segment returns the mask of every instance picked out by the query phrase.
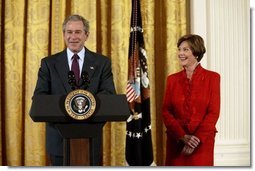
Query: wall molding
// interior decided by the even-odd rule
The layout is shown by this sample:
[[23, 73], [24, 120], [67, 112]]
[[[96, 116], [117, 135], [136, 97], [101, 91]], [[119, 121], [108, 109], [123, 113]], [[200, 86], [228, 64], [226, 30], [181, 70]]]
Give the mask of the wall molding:
[[228, 144], [224, 145], [223, 144], [219, 145], [216, 145], [215, 150], [215, 162], [214, 160], [215, 166], [250, 166], [250, 146], [247, 144], [236, 144], [230, 145], [232, 144]]

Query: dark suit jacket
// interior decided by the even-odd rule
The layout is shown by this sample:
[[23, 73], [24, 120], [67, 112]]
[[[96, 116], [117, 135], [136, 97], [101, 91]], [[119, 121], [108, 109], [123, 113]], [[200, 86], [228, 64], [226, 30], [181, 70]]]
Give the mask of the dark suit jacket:
[[[35, 90], [33, 95], [44, 94], [61, 95], [65, 95], [72, 91], [71, 87], [68, 82], [68, 76], [69, 68], [67, 58], [67, 53], [66, 49], [63, 51], [58, 53], [51, 56], [46, 57], [41, 60], [41, 66], [38, 73], [38, 78]], [[113, 75], [111, 69], [111, 63], [110, 59], [102, 55], [92, 52], [85, 48], [85, 56], [83, 65], [82, 70], [88, 73], [90, 79], [90, 83], [87, 89], [89, 91], [93, 94], [116, 94], [113, 79]], [[46, 147], [48, 152], [53, 155], [63, 155], [63, 140], [57, 129], [51, 123], [47, 123], [46, 128]], [[85, 89], [82, 86], [81, 89]]]

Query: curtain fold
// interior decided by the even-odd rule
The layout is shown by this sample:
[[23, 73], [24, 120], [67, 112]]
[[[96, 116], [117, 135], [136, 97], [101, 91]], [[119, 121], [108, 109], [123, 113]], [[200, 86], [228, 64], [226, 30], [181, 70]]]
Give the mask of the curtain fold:
[[24, 72], [24, 80], [22, 80], [25, 84], [24, 89], [23, 87], [25, 108], [23, 115], [25, 118], [25, 122], [23, 123], [25, 128], [24, 136], [25, 146], [25, 155], [23, 160], [25, 161], [24, 165], [28, 166], [32, 166], [41, 165], [45, 164], [45, 130], [44, 123], [37, 123], [33, 122], [29, 115], [29, 112], [31, 104], [31, 99], [37, 78], [38, 69], [39, 67], [41, 58], [42, 58], [48, 55], [50, 51], [50, 35], [49, 37], [50, 29], [50, 19], [51, 5], [50, 1], [45, 0], [39, 1], [36, 3], [32, 0], [27, 0], [27, 10], [25, 24], [26, 31], [24, 35], [26, 36], [25, 47], [25, 59], [23, 59], [25, 63]]
[[5, 72], [1, 74], [3, 78], [1, 84], [5, 91], [2, 92], [2, 94], [5, 99], [0, 99], [4, 101], [3, 105], [5, 110], [2, 116], [1, 121], [4, 125], [5, 137], [0, 141], [5, 141], [5, 145], [6, 155], [6, 161], [12, 165], [22, 165], [23, 163], [22, 159], [24, 152], [23, 146], [24, 144], [23, 134], [24, 132], [24, 103], [23, 99], [24, 75], [24, 59], [25, 59], [23, 46], [24, 48], [25, 37], [23, 36], [25, 29], [24, 27], [19, 28], [20, 24], [22, 27], [24, 23], [24, 9], [25, 5], [22, 0], [19, 0], [14, 2], [1, 1], [3, 2], [5, 7], [4, 16], [4, 30], [2, 30], [4, 33], [4, 37], [2, 37], [2, 41], [4, 38], [4, 52], [2, 57], [4, 58], [4, 63], [0, 65], [4, 68], [2, 69]]
[[[0, 164], [11, 166], [43, 166], [47, 165], [47, 158], [45, 150], [45, 123], [34, 123], [29, 115], [33, 92], [35, 87], [40, 61], [43, 57], [59, 52], [65, 48], [62, 32], [62, 24], [65, 17], [71, 14], [80, 14], [90, 21], [90, 32], [89, 39], [85, 42], [85, 46], [92, 50], [107, 56], [112, 60], [112, 68], [116, 89], [118, 94], [125, 94], [128, 66], [128, 49], [130, 28], [131, 2], [130, 0], [44, 0], [0, 0], [1, 30], [0, 85], [1, 108], [0, 113]], [[148, 62], [151, 90], [151, 111], [152, 133], [154, 160], [157, 165], [163, 165], [165, 156], [165, 129], [162, 122], [161, 115], [161, 108], [165, 86], [166, 76], [181, 69], [178, 62], [177, 55], [176, 41], [182, 35], [188, 32], [188, 9], [186, 0], [141, 0], [141, 8], [144, 33], [145, 47], [147, 51]], [[105, 125], [103, 131], [103, 166], [125, 166], [125, 146], [126, 126], [126, 122], [112, 122]]]

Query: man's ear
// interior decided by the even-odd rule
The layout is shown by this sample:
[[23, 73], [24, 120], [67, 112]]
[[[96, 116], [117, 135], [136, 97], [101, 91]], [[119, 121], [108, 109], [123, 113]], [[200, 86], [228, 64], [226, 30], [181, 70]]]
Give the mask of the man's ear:
[[89, 32], [87, 32], [85, 33], [87, 37], [86, 36], [86, 40], [87, 40], [89, 36]]

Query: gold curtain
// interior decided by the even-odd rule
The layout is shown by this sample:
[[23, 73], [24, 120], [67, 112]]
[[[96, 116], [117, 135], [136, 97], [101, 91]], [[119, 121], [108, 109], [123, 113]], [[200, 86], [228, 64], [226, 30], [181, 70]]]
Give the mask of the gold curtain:
[[[125, 94], [127, 75], [127, 64], [130, 28], [131, 0], [16, 0], [0, 0], [1, 29], [0, 64], [0, 95], [1, 99], [0, 108], [0, 165], [17, 166], [45, 166], [47, 162], [45, 148], [45, 132], [44, 123], [36, 123], [31, 120], [29, 113], [31, 103], [31, 99], [37, 78], [37, 74], [41, 58], [60, 51], [65, 47], [62, 36], [62, 23], [65, 17], [71, 14], [77, 13], [87, 18], [90, 22], [91, 27], [89, 39], [85, 44], [89, 49], [108, 56], [112, 61], [112, 67], [116, 89], [118, 94]], [[165, 156], [165, 130], [161, 118], [161, 108], [166, 78], [169, 74], [180, 70], [176, 54], [176, 42], [179, 37], [189, 31], [189, 13], [188, 8], [189, 4], [188, 0], [141, 0], [142, 19], [144, 31], [145, 47], [147, 51], [150, 83], [151, 87], [151, 105], [152, 133], [154, 160], [157, 165], [163, 165]], [[126, 126], [125, 122], [112, 123], [108, 123], [104, 126], [103, 143], [103, 166], [125, 166], [125, 140]]]

